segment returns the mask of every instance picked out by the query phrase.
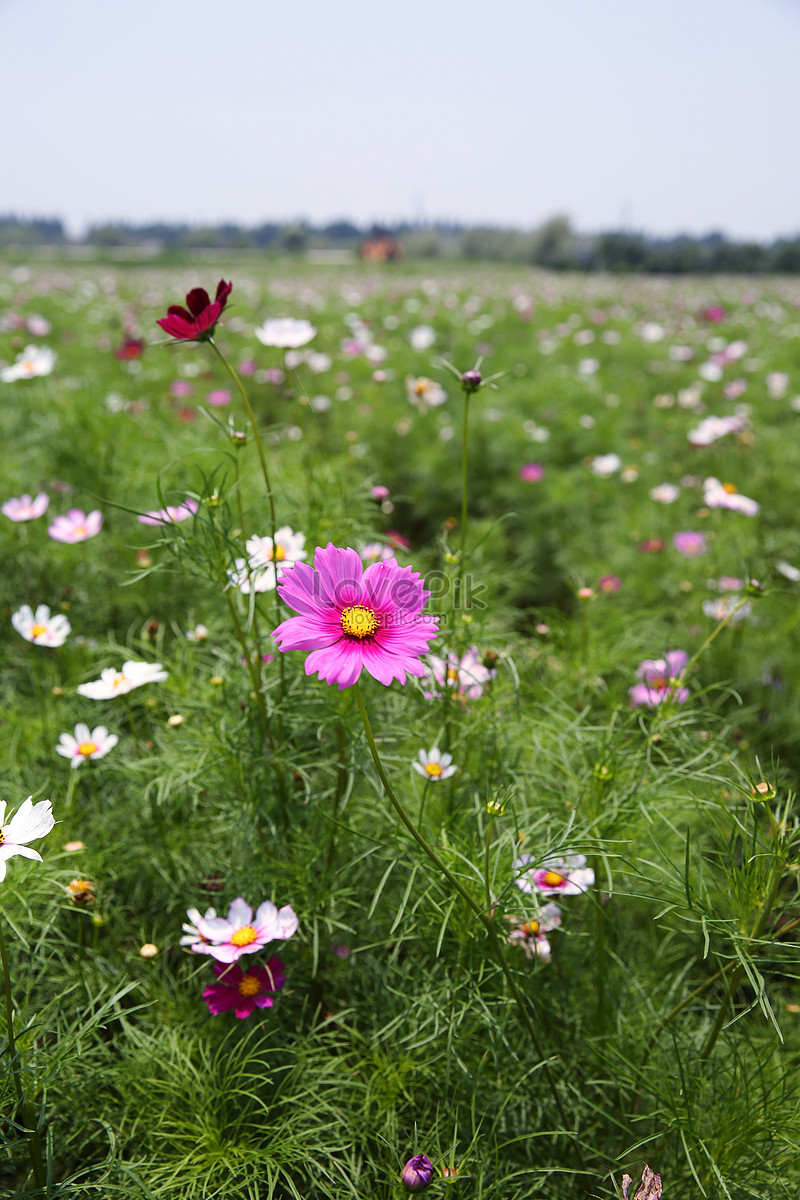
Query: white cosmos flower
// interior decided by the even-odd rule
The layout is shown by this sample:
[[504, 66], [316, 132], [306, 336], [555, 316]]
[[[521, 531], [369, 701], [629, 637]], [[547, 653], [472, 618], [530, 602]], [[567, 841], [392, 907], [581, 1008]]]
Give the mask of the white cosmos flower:
[[78, 723], [74, 730], [74, 735], [66, 732], [61, 733], [56, 752], [62, 756], [70, 759], [70, 765], [73, 769], [79, 767], [85, 760], [102, 758], [116, 745], [119, 739], [117, 734], [110, 734], [105, 726], [95, 727], [91, 732], [86, 724]]
[[725, 508], [736, 511], [748, 516], [756, 516], [760, 510], [760, 504], [756, 501], [739, 493], [733, 484], [720, 482], [716, 477], [709, 477], [704, 480], [703, 486], [704, 492], [703, 499], [706, 506], [710, 508]]
[[41, 855], [29, 847], [28, 843], [49, 834], [55, 823], [50, 800], [44, 800], [33, 805], [31, 795], [23, 803], [9, 822], [5, 823], [6, 801], [0, 801], [0, 883], [5, 879], [7, 859], [17, 855], [41, 861]]
[[290, 348], [294, 349], [304, 345], [311, 341], [317, 333], [317, 329], [308, 320], [291, 318], [274, 318], [266, 320], [262, 326], [255, 328], [254, 334], [263, 345], [279, 348]]
[[616, 453], [612, 452], [607, 454], [598, 456], [592, 459], [590, 466], [593, 473], [597, 476], [603, 478], [608, 478], [620, 468], [621, 464], [621, 459]]
[[308, 557], [305, 548], [305, 534], [293, 531], [288, 525], [276, 530], [274, 545], [271, 536], [253, 536], [246, 541], [247, 559], [237, 558], [233, 569], [227, 573], [231, 585], [240, 589], [243, 594], [259, 593], [275, 589], [278, 578], [297, 561]]
[[109, 668], [104, 669], [101, 673], [100, 679], [82, 684], [77, 687], [78, 694], [94, 699], [102, 700], [125, 694], [150, 682], [159, 682], [168, 678], [168, 673], [163, 670], [160, 663], [153, 664], [141, 661], [126, 661], [119, 671]]
[[680, 493], [680, 488], [674, 484], [668, 483], [663, 483], [650, 490], [649, 494], [650, 498], [657, 502], [664, 504], [669, 504], [674, 502], [678, 497]]
[[421, 749], [418, 753], [418, 762], [412, 762], [412, 768], [426, 780], [439, 781], [448, 778], [454, 774], [457, 768], [452, 762], [452, 756], [447, 753], [442, 754], [437, 747], [428, 751]]
[[12, 626], [24, 639], [34, 644], [55, 647], [62, 646], [71, 631], [71, 626], [66, 616], [59, 614], [51, 616], [48, 605], [39, 605], [34, 612], [29, 605], [24, 605], [11, 616]]
[[421, 325], [412, 329], [409, 333], [408, 338], [412, 348], [418, 351], [423, 351], [430, 348], [435, 341], [436, 337], [434, 329], [429, 325]]
[[17, 358], [13, 364], [0, 370], [0, 379], [4, 382], [11, 382], [21, 379], [48, 375], [52, 372], [56, 359], [56, 353], [50, 348], [43, 346], [28, 345]]
[[782, 560], [776, 564], [776, 568], [784, 577], [793, 582], [800, 582], [800, 569], [786, 561]]

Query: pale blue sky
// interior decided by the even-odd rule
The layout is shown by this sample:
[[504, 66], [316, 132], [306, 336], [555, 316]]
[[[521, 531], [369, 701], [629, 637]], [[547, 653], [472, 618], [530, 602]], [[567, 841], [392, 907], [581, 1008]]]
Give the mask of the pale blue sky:
[[4, 48], [0, 88], [0, 213], [62, 216], [72, 232], [103, 219], [257, 222], [302, 217], [318, 221], [344, 216], [362, 222], [403, 218], [454, 219], [531, 227], [556, 212], [567, 212], [582, 231], [624, 225], [657, 233], [723, 231], [735, 236], [764, 238], [800, 232], [800, 86], [800, 0], [411, 0], [389, 5], [376, 0], [171, 0], [0, 0], [0, 40]]

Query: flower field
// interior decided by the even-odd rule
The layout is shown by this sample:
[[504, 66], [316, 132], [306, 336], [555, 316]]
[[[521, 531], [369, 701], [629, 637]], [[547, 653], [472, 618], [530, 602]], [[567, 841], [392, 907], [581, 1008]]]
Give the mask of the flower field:
[[264, 261], [255, 255], [171, 267], [76, 262], [6, 264], [0, 277], [0, 531], [4, 560], [0, 947], [3, 965], [0, 1193], [5, 1196], [252, 1200], [387, 1200], [411, 1193], [479, 1200], [599, 1197], [678, 1197], [795, 1199], [800, 1181], [800, 828], [797, 808], [800, 630], [800, 283], [778, 278], [635, 279], [429, 264], [381, 269]]

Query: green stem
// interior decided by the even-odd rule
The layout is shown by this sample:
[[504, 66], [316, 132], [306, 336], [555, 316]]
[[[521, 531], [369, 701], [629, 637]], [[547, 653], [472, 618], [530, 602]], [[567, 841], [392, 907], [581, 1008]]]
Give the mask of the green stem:
[[454, 610], [459, 604], [463, 604], [463, 583], [466, 555], [467, 529], [468, 523], [468, 440], [469, 392], [465, 390], [462, 429], [461, 476], [461, 524], [460, 547], [457, 581], [457, 586], [454, 598]]
[[46, 1175], [43, 1158], [41, 1141], [32, 1103], [25, 1096], [20, 1075], [20, 1062], [14, 1034], [14, 1020], [10, 974], [2, 925], [0, 920], [0, 957], [3, 966], [7, 1031], [7, 1041], [12, 1075], [25, 1126], [30, 1158], [37, 1187], [42, 1189], [46, 1187]]
[[721, 621], [716, 626], [706, 638], [699, 648], [691, 658], [681, 672], [681, 676], [688, 676], [689, 671], [692, 669], [705, 651], [713, 642], [720, 633], [735, 617], [740, 610], [747, 602], [747, 596], [743, 596], [727, 616]]
[[[277, 526], [273, 493], [270, 481], [264, 449], [255, 416], [248, 396], [238, 374], [221, 351], [214, 340], [210, 338], [209, 343], [223, 364], [234, 383], [243, 401], [251, 427], [256, 445], [267, 494], [270, 517], [270, 533], [273, 549], [273, 562], [278, 563], [274, 557], [276, 549], [276, 534]], [[286, 690], [284, 656], [280, 656], [279, 664], [280, 684], [280, 700], [282, 705]], [[274, 607], [276, 624], [280, 622], [280, 605], [276, 589], [274, 599]], [[282, 715], [279, 713], [279, 722], [282, 726]]]
[[[498, 963], [505, 977], [523, 1023], [538, 1056], [565, 1132], [569, 1132], [566, 1114], [546, 1055], [532, 1018], [529, 1005], [522, 996], [507, 960], [490, 911], [485, 911], [447, 866], [414, 824], [393, 789], [384, 769], [376, 744], [367, 712], [358, 683], [355, 683], [354, 690], [372, 759], [381, 782], [388, 798], [398, 817], [425, 854], [441, 873], [481, 922], [489, 938]], [[575, 1148], [579, 1161], [583, 1164], [580, 1147], [576, 1142]]]
[[213, 338], [209, 338], [209, 343], [223, 364], [233, 381], [244, 403], [255, 441], [266, 488], [270, 512], [271, 534], [274, 547], [275, 541], [276, 523], [273, 494], [270, 482], [264, 450], [255, 416], [249, 399], [238, 374], [228, 361], [217, 345]]

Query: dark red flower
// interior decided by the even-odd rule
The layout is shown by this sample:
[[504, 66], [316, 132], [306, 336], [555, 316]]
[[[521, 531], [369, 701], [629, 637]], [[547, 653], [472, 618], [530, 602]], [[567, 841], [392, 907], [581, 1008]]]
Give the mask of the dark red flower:
[[120, 360], [134, 360], [140, 358], [143, 353], [145, 348], [144, 340], [126, 337], [121, 345], [114, 350], [114, 355]]
[[168, 315], [157, 322], [170, 336], [179, 340], [208, 340], [225, 306], [234, 284], [220, 280], [216, 290], [215, 301], [211, 301], [207, 292], [202, 288], [193, 288], [186, 296], [186, 308], [174, 304], [168, 308]]

